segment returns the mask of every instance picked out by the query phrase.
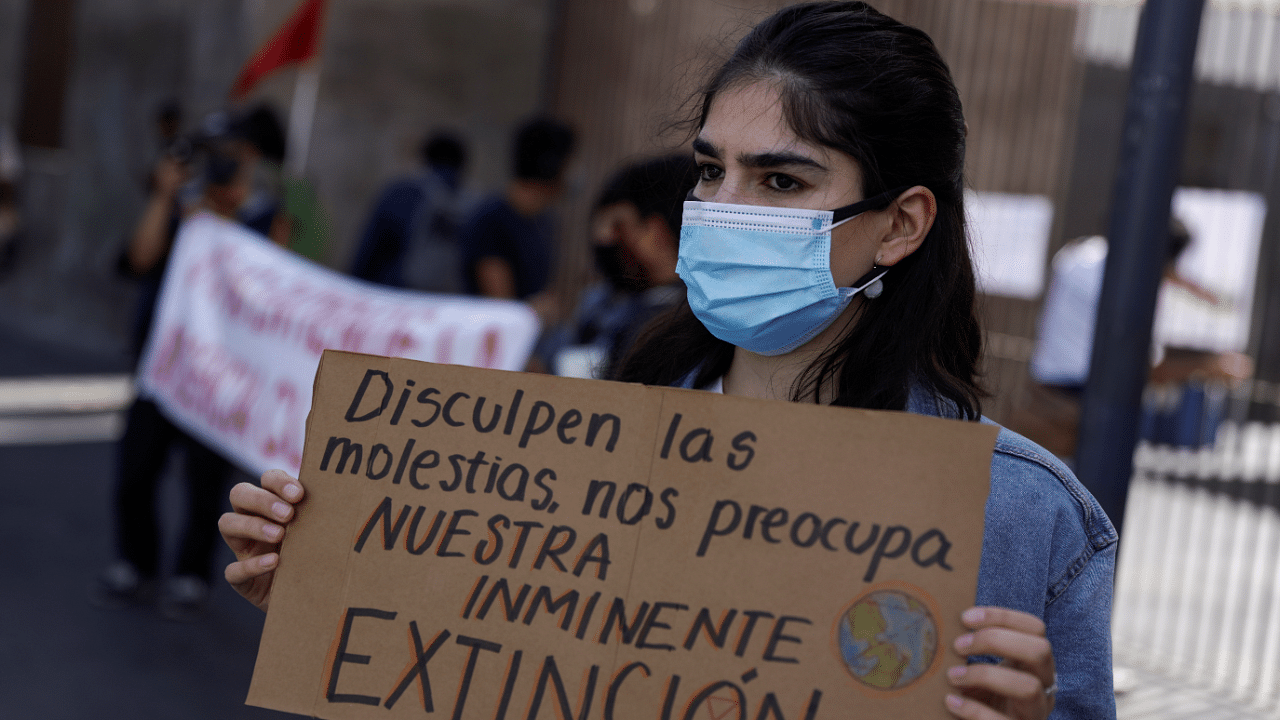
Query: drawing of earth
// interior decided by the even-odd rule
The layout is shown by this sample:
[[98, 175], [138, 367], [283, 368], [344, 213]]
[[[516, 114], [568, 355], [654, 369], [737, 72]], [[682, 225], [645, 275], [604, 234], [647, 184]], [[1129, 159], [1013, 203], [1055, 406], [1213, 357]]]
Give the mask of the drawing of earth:
[[838, 645], [845, 664], [855, 679], [868, 687], [880, 690], [896, 690], [908, 686], [925, 674], [932, 664], [938, 649], [938, 629], [934, 618], [923, 602], [903, 591], [894, 588], [871, 591], [860, 598], [844, 613], [838, 624]]

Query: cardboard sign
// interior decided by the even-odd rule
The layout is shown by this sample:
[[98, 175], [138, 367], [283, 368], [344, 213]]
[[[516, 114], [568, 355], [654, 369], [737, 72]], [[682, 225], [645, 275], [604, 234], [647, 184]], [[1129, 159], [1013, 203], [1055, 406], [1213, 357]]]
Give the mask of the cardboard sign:
[[172, 250], [145, 355], [139, 365], [138, 380], [142, 394], [156, 401], [169, 419], [253, 474], [280, 467], [296, 473], [300, 465], [306, 414], [315, 371], [323, 349], [332, 348], [508, 370], [524, 368], [540, 327], [535, 313], [524, 303], [411, 292], [378, 286], [343, 276], [279, 247], [242, 226], [203, 212], [183, 223]]
[[960, 661], [949, 645], [963, 629], [958, 615], [974, 601], [995, 427], [904, 414], [745, 399], [702, 392], [474, 369], [326, 351], [317, 376], [300, 477], [308, 492], [284, 543], [248, 703], [323, 718], [603, 719], [709, 719], [944, 718], [945, 667]]

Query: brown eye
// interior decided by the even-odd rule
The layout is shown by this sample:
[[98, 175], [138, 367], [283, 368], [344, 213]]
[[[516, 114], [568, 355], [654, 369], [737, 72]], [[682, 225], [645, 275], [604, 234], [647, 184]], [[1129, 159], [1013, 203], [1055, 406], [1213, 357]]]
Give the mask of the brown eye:
[[723, 178], [723, 170], [717, 166], [707, 163], [699, 165], [699, 176], [701, 181], [706, 182], [713, 182]]
[[790, 176], [779, 174], [772, 174], [765, 181], [771, 189], [784, 192], [794, 191], [800, 189], [800, 183]]

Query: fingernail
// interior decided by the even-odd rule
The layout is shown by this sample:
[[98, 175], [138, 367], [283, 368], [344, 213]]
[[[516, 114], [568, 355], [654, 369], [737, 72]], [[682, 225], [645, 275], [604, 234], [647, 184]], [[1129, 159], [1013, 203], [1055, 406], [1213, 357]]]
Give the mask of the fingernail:
[[952, 694], [948, 694], [945, 699], [945, 702], [948, 707], [953, 710], [959, 710], [963, 704], [963, 700], [960, 696]]
[[962, 619], [965, 623], [970, 624], [979, 623], [983, 621], [985, 617], [985, 612], [979, 608], [970, 608], [962, 613]]
[[261, 557], [259, 561], [260, 566], [264, 568], [270, 568], [274, 566], [278, 558], [276, 554], [272, 553]]
[[301, 494], [301, 489], [297, 484], [290, 483], [285, 486], [283, 491], [287, 499], [296, 501]]
[[266, 525], [263, 530], [265, 535], [272, 540], [277, 540], [280, 536], [282, 532], [282, 528], [275, 525]]
[[968, 650], [972, 645], [975, 637], [971, 634], [966, 634], [957, 638], [955, 642], [955, 647], [957, 650], [962, 652]]
[[959, 680], [964, 678], [967, 673], [967, 668], [964, 666], [956, 666], [951, 668], [947, 671], [948, 677], [953, 680]]
[[291, 507], [284, 503], [277, 502], [272, 505], [272, 510], [275, 515], [282, 519], [284, 519], [288, 517]]

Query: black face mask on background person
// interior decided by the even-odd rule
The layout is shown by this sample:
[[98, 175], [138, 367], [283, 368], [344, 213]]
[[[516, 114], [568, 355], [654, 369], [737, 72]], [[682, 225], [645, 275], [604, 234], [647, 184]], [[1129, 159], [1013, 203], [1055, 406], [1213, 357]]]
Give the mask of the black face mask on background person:
[[596, 267], [615, 289], [622, 292], [640, 292], [649, 288], [649, 284], [645, 272], [638, 262], [619, 245], [594, 245], [593, 249]]

